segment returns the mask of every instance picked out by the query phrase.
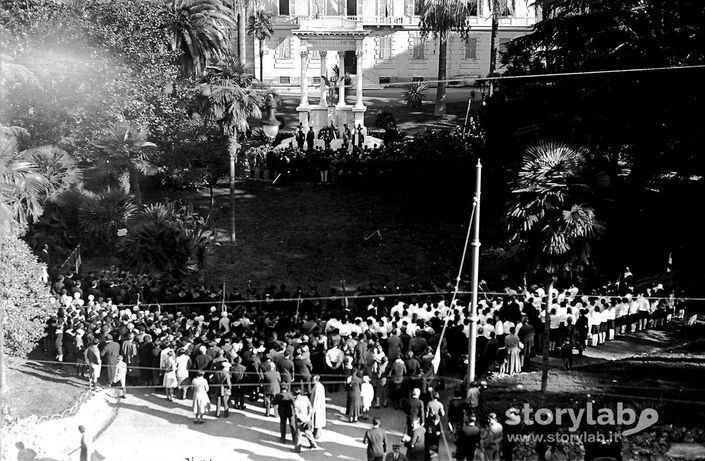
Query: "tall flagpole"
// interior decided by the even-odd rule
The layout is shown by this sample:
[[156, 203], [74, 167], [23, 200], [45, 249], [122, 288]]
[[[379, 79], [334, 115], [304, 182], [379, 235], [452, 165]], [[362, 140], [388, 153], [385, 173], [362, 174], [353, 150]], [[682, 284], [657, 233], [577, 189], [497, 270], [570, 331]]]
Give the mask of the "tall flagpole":
[[471, 319], [471, 324], [469, 342], [469, 346], [468, 385], [475, 380], [476, 364], [476, 352], [477, 324], [478, 320], [477, 315], [478, 284], [479, 268], [480, 232], [481, 173], [482, 166], [479, 158], [476, 167], [476, 188], [474, 200], [475, 209], [474, 215], [472, 249], [472, 290]]

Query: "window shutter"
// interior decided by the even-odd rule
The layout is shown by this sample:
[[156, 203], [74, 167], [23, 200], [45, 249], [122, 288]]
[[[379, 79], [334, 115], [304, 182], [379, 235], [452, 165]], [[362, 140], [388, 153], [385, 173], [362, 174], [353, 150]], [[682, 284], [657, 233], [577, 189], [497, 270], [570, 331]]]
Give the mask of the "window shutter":
[[473, 60], [477, 60], [477, 38], [471, 38], [466, 41], [465, 47], [465, 59]]

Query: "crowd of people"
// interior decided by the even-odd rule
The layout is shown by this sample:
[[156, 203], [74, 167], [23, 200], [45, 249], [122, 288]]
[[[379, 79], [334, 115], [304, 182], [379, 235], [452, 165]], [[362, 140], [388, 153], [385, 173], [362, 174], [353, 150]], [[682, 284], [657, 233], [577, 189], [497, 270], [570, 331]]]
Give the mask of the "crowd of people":
[[[131, 386], [162, 387], [167, 400], [186, 399], [191, 393], [195, 424], [203, 424], [205, 415], [213, 405], [216, 417], [228, 417], [230, 408], [243, 409], [246, 400], [262, 402], [265, 416], [279, 417], [282, 442], [289, 427], [295, 452], [301, 450], [304, 438], [314, 448], [326, 423], [326, 392], [346, 392], [346, 416], [352, 423], [369, 418], [371, 409], [389, 405], [407, 414], [404, 442], [409, 460], [428, 460], [437, 452], [445, 424], [455, 437], [458, 459], [473, 459], [467, 454], [481, 425], [487, 438], [497, 437], [492, 418], [479, 422], [474, 411], [482, 385], [466, 382], [446, 410], [438, 393], [448, 382], [448, 377], [464, 377], [471, 324], [465, 296], [452, 300], [448, 287], [435, 287], [430, 295], [408, 294], [429, 287], [370, 286], [369, 295], [341, 295], [334, 290], [325, 298], [313, 287], [289, 292], [286, 286], [259, 291], [250, 283], [243, 293], [236, 289], [228, 293], [216, 288], [114, 271], [107, 271], [82, 277], [72, 274], [59, 277], [52, 285], [56, 315], [48, 321], [45, 351], [60, 363], [75, 364], [77, 373], [87, 376], [92, 388], [116, 384], [122, 397]], [[661, 326], [674, 315], [683, 315], [682, 309], [661, 284], [637, 292], [627, 283], [606, 287], [599, 293], [582, 294], [574, 284], [549, 294], [536, 285], [523, 290], [507, 288], [500, 294], [484, 293], [478, 305], [477, 350], [477, 376], [495, 373], [513, 374], [531, 369], [530, 357], [541, 351], [546, 309], [550, 313], [549, 333], [550, 349], [566, 358], [566, 367], [571, 368], [573, 349], [580, 354], [587, 347], [595, 347], [628, 332]], [[376, 447], [372, 459], [382, 456]], [[433, 363], [437, 348], [439, 362]]]
[[307, 132], [301, 124], [293, 136], [283, 140], [279, 147], [263, 146], [250, 149], [246, 152], [247, 168], [252, 178], [277, 180], [277, 184], [289, 181], [311, 181], [325, 184], [340, 183], [347, 184], [368, 178], [389, 173], [403, 156], [400, 150], [390, 148], [396, 138], [390, 138], [377, 142], [375, 138], [369, 137], [365, 128], [360, 125], [352, 131], [345, 123], [341, 130], [332, 123], [324, 127], [317, 132], [310, 126]]

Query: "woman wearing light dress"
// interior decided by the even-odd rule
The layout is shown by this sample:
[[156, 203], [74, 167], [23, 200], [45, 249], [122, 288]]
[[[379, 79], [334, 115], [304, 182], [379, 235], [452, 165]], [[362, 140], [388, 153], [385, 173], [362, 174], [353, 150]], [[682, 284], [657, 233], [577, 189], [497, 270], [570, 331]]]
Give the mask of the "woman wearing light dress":
[[179, 351], [179, 355], [176, 359], [176, 374], [177, 384], [180, 388], [182, 392], [182, 400], [186, 399], [187, 387], [188, 389], [187, 381], [189, 374], [189, 370], [191, 366], [191, 361], [185, 349], [181, 348]]
[[374, 397], [374, 388], [370, 381], [372, 380], [366, 375], [362, 377], [361, 392], [362, 419], [367, 421], [370, 408], [372, 404]]
[[163, 386], [165, 389], [167, 400], [173, 401], [174, 389], [178, 387], [178, 382], [176, 374], [177, 365], [174, 356], [173, 350], [168, 350], [164, 371]]
[[208, 395], [209, 387], [207, 380], [204, 377], [204, 371], [198, 371], [197, 376], [193, 379], [191, 384], [193, 388], [193, 410], [195, 418], [194, 423], [196, 424], [200, 424], [204, 423], [203, 416], [208, 410], [210, 403], [210, 399]]
[[506, 367], [505, 373], [512, 375], [520, 372], [522, 367], [521, 347], [523, 347], [523, 345], [515, 333], [515, 328], [511, 327], [508, 334], [505, 339], [505, 344], [507, 352], [507, 358], [505, 363]]

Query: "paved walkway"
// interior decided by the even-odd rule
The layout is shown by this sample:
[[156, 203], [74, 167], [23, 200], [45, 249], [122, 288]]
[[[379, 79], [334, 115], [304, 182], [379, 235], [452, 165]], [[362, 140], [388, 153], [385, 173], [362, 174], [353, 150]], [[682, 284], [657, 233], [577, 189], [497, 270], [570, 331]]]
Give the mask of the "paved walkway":
[[[210, 414], [203, 425], [194, 424], [189, 400], [166, 401], [163, 395], [148, 393], [134, 394], [119, 403], [119, 414], [110, 427], [95, 443], [96, 449], [110, 461], [155, 460], [182, 460], [186, 459], [215, 461], [228, 460], [253, 460], [270, 461], [283, 459], [316, 461], [325, 459], [358, 460], [365, 456], [365, 446], [362, 442], [365, 430], [371, 427], [370, 421], [351, 424], [344, 419], [344, 392], [339, 392], [328, 397], [328, 427], [323, 431], [318, 450], [303, 449], [301, 454], [292, 453], [291, 434], [287, 433], [288, 444], [279, 442], [279, 417], [264, 417], [261, 402], [256, 404], [247, 402], [246, 409], [231, 411], [229, 418], [215, 418]], [[400, 441], [404, 421], [402, 413], [393, 409], [372, 410], [370, 417], [381, 416], [383, 427], [387, 430], [390, 444]]]
[[[193, 425], [190, 400], [169, 402], [162, 395], [150, 392], [133, 394], [119, 403], [118, 415], [112, 424], [95, 443], [96, 448], [111, 461], [129, 461], [141, 459], [170, 461], [187, 459], [195, 461], [248, 460], [274, 461], [283, 459], [316, 461], [325, 459], [362, 460], [365, 456], [365, 447], [362, 442], [365, 430], [372, 426], [368, 422], [348, 423], [344, 418], [345, 393], [328, 394], [328, 426], [324, 431], [317, 450], [304, 449], [301, 454], [291, 453], [293, 444], [279, 442], [279, 418], [264, 418], [261, 403], [248, 403], [245, 410], [231, 412], [230, 417], [217, 419], [210, 415], [204, 425]], [[677, 343], [674, 334], [679, 325], [665, 330], [652, 330], [631, 334], [596, 348], [589, 348], [580, 364], [585, 365], [626, 358], [673, 346]], [[402, 412], [383, 408], [371, 412], [371, 416], [381, 416], [383, 428], [388, 431], [390, 444], [400, 440], [405, 418]], [[563, 365], [558, 358], [552, 358], [552, 365]], [[540, 358], [536, 358], [536, 369], [540, 369]], [[447, 459], [442, 447], [443, 459]]]

